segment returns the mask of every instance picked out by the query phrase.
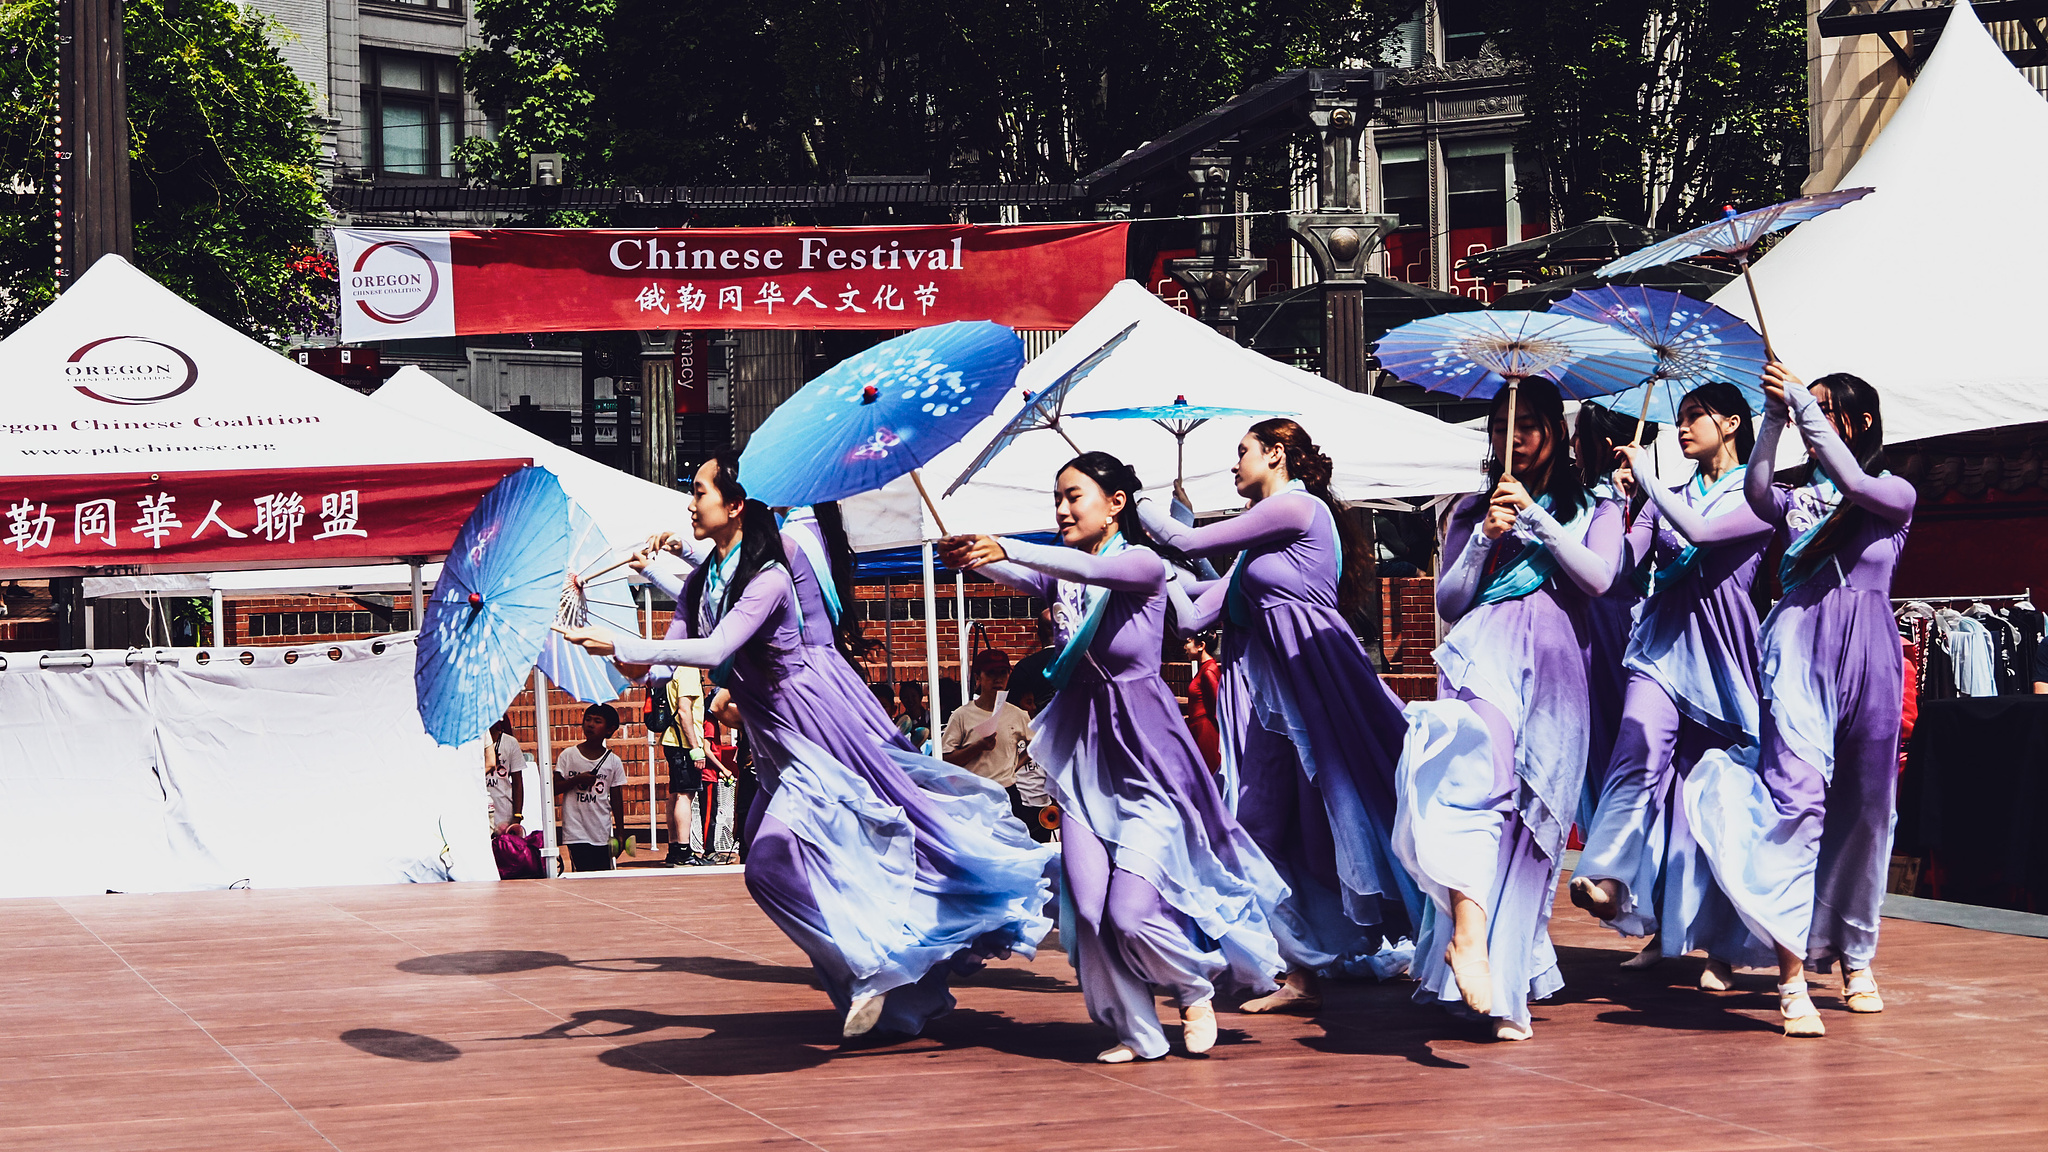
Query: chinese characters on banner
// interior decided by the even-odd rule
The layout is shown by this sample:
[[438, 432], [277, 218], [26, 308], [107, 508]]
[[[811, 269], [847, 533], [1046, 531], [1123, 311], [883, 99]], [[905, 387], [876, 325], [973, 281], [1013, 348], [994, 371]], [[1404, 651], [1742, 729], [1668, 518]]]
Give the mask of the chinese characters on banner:
[[640, 329], [845, 328], [898, 330], [959, 320], [991, 320], [1017, 328], [1069, 328], [1125, 275], [1126, 224], [1037, 225], [943, 225], [872, 228], [395, 231], [335, 230], [341, 256], [344, 340], [513, 332]]
[[431, 474], [412, 466], [307, 469], [301, 472], [232, 472], [39, 477], [9, 481], [10, 492], [0, 496], [0, 567], [270, 563], [351, 557], [431, 554], [445, 549], [452, 524], [459, 524], [478, 496], [518, 461], [481, 461], [437, 466]]

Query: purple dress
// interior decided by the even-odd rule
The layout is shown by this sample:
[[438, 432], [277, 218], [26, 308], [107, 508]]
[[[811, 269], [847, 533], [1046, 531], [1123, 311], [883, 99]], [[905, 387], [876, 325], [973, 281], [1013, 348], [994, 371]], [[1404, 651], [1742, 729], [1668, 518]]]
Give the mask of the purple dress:
[[661, 641], [618, 638], [619, 663], [729, 667], [724, 679], [744, 717], [762, 784], [748, 819], [754, 827], [745, 881], [761, 908], [808, 954], [829, 996], [842, 1013], [859, 997], [887, 994], [878, 1030], [912, 1034], [953, 1005], [948, 973], [1012, 951], [1029, 956], [1051, 924], [1039, 914], [1050, 897], [1051, 850], [1035, 844], [1012, 814], [1004, 791], [970, 773], [913, 751], [836, 650], [810, 643], [789, 570], [773, 563], [761, 569], [721, 617], [709, 595], [690, 631], [699, 638]]
[[1589, 724], [1587, 599], [1602, 593], [1613, 579], [1614, 540], [1624, 529], [1617, 506], [1602, 502], [1561, 525], [1540, 507], [1523, 511], [1514, 531], [1492, 542], [1479, 531], [1488, 501], [1473, 495], [1452, 515], [1445, 539], [1456, 546], [1438, 581], [1438, 609], [1454, 625], [1433, 655], [1440, 670], [1440, 699], [1408, 706], [1410, 727], [1397, 773], [1399, 808], [1392, 845], [1430, 901], [1415, 947], [1416, 1000], [1468, 1013], [1445, 954], [1453, 934], [1449, 895], [1455, 890], [1480, 903], [1487, 913], [1492, 1014], [1527, 1026], [1530, 1000], [1546, 998], [1563, 986], [1547, 927], [1562, 858], [1585, 777]]
[[1141, 1058], [1157, 1058], [1168, 1050], [1151, 990], [1156, 987], [1184, 1008], [1210, 998], [1220, 983], [1261, 994], [1272, 991], [1281, 960], [1269, 922], [1288, 890], [1258, 847], [1229, 811], [1159, 672], [1166, 601], [1164, 563], [1152, 550], [1113, 543], [1102, 555], [1005, 539], [1008, 561], [984, 566], [981, 573], [1052, 604], [1063, 652], [1051, 670], [1068, 678], [1033, 722], [1032, 759], [1045, 768], [1049, 790], [1062, 813], [1062, 932], [1092, 1019], [1110, 1028]]
[[[1625, 553], [1617, 559], [1616, 577], [1603, 595], [1588, 597], [1587, 618], [1589, 633], [1589, 731], [1587, 775], [1576, 819], [1582, 837], [1591, 826], [1595, 802], [1602, 792], [1617, 735], [1623, 723], [1627, 675], [1623, 662], [1636, 609], [1643, 597], [1631, 574], [1642, 552]], [[1615, 502], [1626, 522], [1628, 502], [1605, 480], [1593, 490], [1596, 499]]]
[[1235, 785], [1236, 815], [1293, 891], [1273, 925], [1288, 966], [1312, 972], [1370, 955], [1392, 939], [1412, 936], [1421, 915], [1421, 894], [1392, 853], [1390, 841], [1395, 812], [1394, 769], [1407, 728], [1398, 698], [1384, 685], [1337, 606], [1342, 544], [1329, 506], [1297, 485], [1260, 501], [1237, 516], [1199, 528], [1182, 526], [1146, 501], [1139, 505], [1146, 526], [1160, 541], [1198, 558], [1242, 554], [1229, 579], [1213, 583], [1193, 606], [1177, 601], [1183, 631], [1201, 631], [1221, 616], [1226, 623], [1218, 710], [1226, 786]]
[[1697, 478], [1669, 491], [1657, 487], [1628, 534], [1627, 556], [1648, 556], [1657, 574], [1655, 590], [1643, 603], [1624, 657], [1627, 683], [1623, 718], [1575, 875], [1620, 883], [1620, 912], [1608, 925], [1626, 936], [1659, 936], [1662, 954], [1675, 956], [1701, 948], [1717, 959], [1748, 968], [1772, 964], [1773, 951], [1750, 932], [1713, 878], [1677, 799], [1679, 782], [1706, 751], [1754, 743], [1758, 712], [1755, 677], [1757, 621], [1749, 590], [1773, 530], [1750, 512], [1742, 495], [1746, 471], [1738, 466], [1710, 486]]
[[[1708, 753], [1683, 788], [1687, 816], [1720, 884], [1754, 932], [1827, 971], [1838, 958], [1852, 971], [1866, 969], [1874, 958], [1889, 864], [1903, 689], [1903, 656], [1889, 600], [1892, 575], [1909, 531], [1916, 495], [1903, 477], [1865, 475], [1808, 392], [1794, 388], [1789, 395], [1800, 433], [1826, 474], [1815, 483], [1797, 488], [1770, 484], [1768, 474], [1752, 473], [1746, 491], [1752, 511], [1793, 538], [1787, 556], [1797, 556], [1832, 509], [1845, 500], [1863, 509], [1862, 523], [1785, 594], [1761, 626], [1760, 641], [1761, 742], [1752, 771], [1744, 754]], [[1758, 459], [1772, 459], [1788, 416], [1772, 404], [1754, 450]]]

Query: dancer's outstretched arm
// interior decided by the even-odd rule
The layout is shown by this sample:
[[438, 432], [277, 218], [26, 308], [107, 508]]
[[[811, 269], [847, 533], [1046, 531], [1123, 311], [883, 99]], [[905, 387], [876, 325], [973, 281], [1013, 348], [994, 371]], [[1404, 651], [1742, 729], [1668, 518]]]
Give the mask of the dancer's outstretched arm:
[[1322, 513], [1317, 499], [1266, 499], [1236, 515], [1199, 528], [1183, 525], [1172, 518], [1156, 501], [1141, 499], [1138, 505], [1141, 521], [1154, 538], [1189, 555], [1201, 557], [1239, 552], [1247, 549], [1283, 545], [1301, 537]]
[[1165, 580], [1163, 563], [1158, 554], [1146, 548], [1134, 547], [1106, 556], [1061, 546], [1036, 544], [1004, 538], [998, 542], [1009, 560], [1056, 579], [1101, 586], [1120, 591], [1150, 592], [1160, 590]]
[[[1746, 505], [1708, 518], [1689, 505], [1677, 492], [1653, 483], [1645, 488], [1656, 513], [1669, 521], [1677, 532], [1692, 544], [1701, 546], [1748, 539], [1771, 532], [1773, 528]], [[1624, 448], [1633, 462], [1638, 456], [1647, 461], [1647, 453], [1638, 448]], [[1633, 544], [1636, 533], [1632, 530], [1630, 538]], [[1639, 516], [1638, 525], [1644, 524], [1644, 518]], [[1745, 485], [1750, 478], [1745, 472]]]
[[1221, 617], [1227, 599], [1228, 579], [1208, 581], [1199, 580], [1179, 569], [1174, 569], [1167, 580], [1166, 589], [1180, 631], [1184, 634], [1204, 631], [1214, 626]]
[[730, 659], [767, 625], [773, 614], [788, 603], [793, 590], [787, 571], [777, 564], [758, 571], [735, 603], [708, 637], [676, 640], [658, 640], [627, 636], [613, 636], [600, 629], [565, 629], [564, 635], [597, 655], [610, 656], [620, 665], [658, 665], [714, 668]]
[[1911, 516], [1917, 496], [1910, 482], [1899, 476], [1874, 477], [1866, 473], [1809, 391], [1796, 385], [1786, 391], [1801, 437], [1813, 451], [1844, 497], [1888, 521], [1901, 524]]

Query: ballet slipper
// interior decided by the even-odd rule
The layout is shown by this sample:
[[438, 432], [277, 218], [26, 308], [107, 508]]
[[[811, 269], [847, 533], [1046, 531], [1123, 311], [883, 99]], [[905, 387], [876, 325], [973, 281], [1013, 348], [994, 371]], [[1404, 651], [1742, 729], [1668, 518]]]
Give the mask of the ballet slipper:
[[1122, 1064], [1134, 1062], [1138, 1057], [1134, 1049], [1125, 1044], [1121, 1043], [1096, 1055], [1097, 1062], [1108, 1064]]
[[1273, 993], [1244, 1002], [1238, 1007], [1240, 1012], [1256, 1014], [1280, 1011], [1313, 1011], [1321, 1008], [1322, 1001], [1313, 976], [1305, 971], [1291, 970], [1285, 975], [1279, 988]]
[[884, 1006], [885, 996], [879, 994], [855, 998], [846, 1014], [842, 1034], [846, 1038], [855, 1038], [866, 1034], [872, 1030], [878, 1022]]
[[1805, 1038], [1819, 1037], [1825, 1035], [1825, 1027], [1808, 993], [1806, 981], [1802, 977], [1778, 986], [1781, 1015], [1784, 1021], [1784, 1035], [1788, 1037]]
[[1713, 992], [1731, 991], [1734, 987], [1732, 967], [1728, 962], [1709, 957], [1699, 979], [1698, 986], [1701, 990]]
[[1206, 998], [1196, 1004], [1183, 1008], [1181, 1014], [1184, 1030], [1184, 1045], [1187, 1052], [1198, 1055], [1208, 1052], [1215, 1044], [1217, 1037], [1217, 1023], [1211, 1000]]
[[1495, 1040], [1501, 1041], [1516, 1042], [1533, 1039], [1532, 1027], [1501, 1017], [1493, 1022]]
[[1621, 913], [1620, 901], [1617, 897], [1609, 895], [1600, 883], [1586, 877], [1575, 877], [1570, 884], [1569, 892], [1572, 903], [1604, 922], [1612, 920]]
[[1649, 943], [1636, 954], [1620, 964], [1620, 968], [1631, 971], [1648, 969], [1662, 962], [1664, 958], [1661, 948], [1661, 937], [1652, 937]]
[[1852, 972], [1844, 966], [1844, 991], [1846, 1006], [1850, 1012], [1862, 1014], [1873, 1014], [1883, 1012], [1884, 1005], [1872, 972], [1868, 968]]
[[1490, 1015], [1492, 983], [1489, 964], [1483, 946], [1461, 951], [1454, 941], [1446, 950], [1446, 961], [1451, 968], [1464, 1003], [1474, 1012], [1483, 1016]]

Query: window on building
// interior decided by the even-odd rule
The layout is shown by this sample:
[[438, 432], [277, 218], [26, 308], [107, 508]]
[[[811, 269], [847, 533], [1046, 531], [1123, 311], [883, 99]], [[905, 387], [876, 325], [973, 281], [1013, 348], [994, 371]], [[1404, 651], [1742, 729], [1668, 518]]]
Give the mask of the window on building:
[[1437, 0], [1437, 8], [1442, 28], [1443, 60], [1447, 62], [1479, 58], [1482, 46], [1493, 31], [1484, 21], [1486, 4], [1479, 0]]
[[455, 59], [377, 50], [364, 52], [364, 118], [371, 130], [367, 157], [370, 167], [379, 174], [447, 178], [455, 177], [454, 148], [462, 137], [462, 93]]
[[1505, 228], [1508, 194], [1506, 179], [1505, 153], [1497, 153], [1451, 157], [1446, 159], [1448, 227], [1453, 230], [1472, 228]]
[[1383, 158], [1381, 171], [1382, 183], [1382, 211], [1399, 217], [1403, 227], [1416, 226], [1427, 227], [1429, 222], [1428, 186], [1425, 162], [1420, 156], [1410, 159]]
[[459, 14], [461, 10], [456, 0], [372, 0], [373, 5], [383, 5], [396, 7], [424, 9], [438, 13]]

